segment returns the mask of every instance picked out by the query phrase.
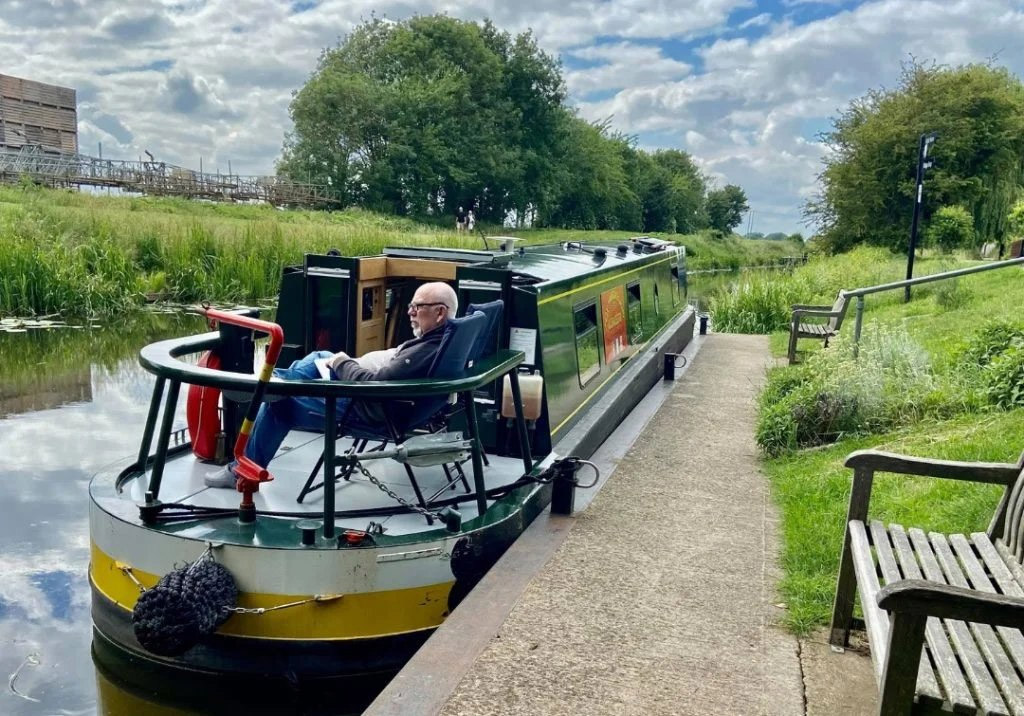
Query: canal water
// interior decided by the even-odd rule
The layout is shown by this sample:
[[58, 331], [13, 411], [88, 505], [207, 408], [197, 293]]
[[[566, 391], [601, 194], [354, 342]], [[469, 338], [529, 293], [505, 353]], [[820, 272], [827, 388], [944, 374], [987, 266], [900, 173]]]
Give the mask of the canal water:
[[[294, 714], [357, 714], [383, 683], [296, 685], [285, 682], [186, 682], [179, 676], [146, 672], [113, 653], [93, 654], [87, 572], [89, 549], [87, 488], [91, 476], [106, 466], [136, 453], [153, 384], [151, 375], [138, 366], [139, 348], [155, 340], [204, 332], [206, 328], [199, 316], [147, 314], [111, 326], [28, 328], [21, 332], [0, 332], [0, 650], [0, 670], [9, 684], [0, 695], [0, 714], [7, 716], [77, 715], [132, 716], [209, 713]], [[184, 404], [181, 400], [175, 425], [184, 426]]]
[[[152, 376], [138, 365], [138, 349], [156, 340], [206, 331], [200, 317], [170, 314], [145, 314], [104, 326], [27, 328], [22, 332], [0, 332], [0, 644], [0, 670], [9, 680], [0, 698], [0, 714], [12, 716], [72, 715], [135, 716], [206, 713], [299, 714], [357, 714], [384, 684], [367, 682], [309, 686], [286, 683], [194, 683], [160, 673], [147, 673], [109, 653], [93, 653], [87, 573], [89, 550], [87, 487], [91, 476], [106, 466], [136, 453], [152, 388]], [[706, 310], [710, 296], [737, 280], [739, 273], [690, 274], [689, 300], [701, 310]], [[184, 426], [183, 399], [175, 425]]]

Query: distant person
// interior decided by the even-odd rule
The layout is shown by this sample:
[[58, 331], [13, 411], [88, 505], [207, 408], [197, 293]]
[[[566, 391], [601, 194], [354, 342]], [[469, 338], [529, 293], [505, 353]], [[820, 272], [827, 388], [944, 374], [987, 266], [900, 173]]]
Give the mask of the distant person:
[[475, 224], [475, 217], [474, 213], [472, 209], [467, 212], [466, 221], [466, 227], [468, 231], [472, 232], [474, 228]]
[[[367, 360], [353, 359], [343, 352], [316, 351], [295, 362], [288, 369], [274, 369], [274, 377], [291, 380], [316, 380], [322, 377], [315, 361], [326, 359], [334, 378], [346, 381], [400, 380], [426, 377], [433, 362], [443, 336], [443, 325], [457, 312], [458, 302], [454, 289], [443, 281], [420, 285], [407, 309], [414, 337], [395, 349], [367, 354]], [[322, 431], [325, 411], [325, 399], [305, 396], [289, 396], [261, 405], [245, 450], [245, 456], [265, 468], [276, 454], [287, 434], [294, 428]], [[235, 488], [237, 481], [234, 461], [204, 478], [205, 484], [210, 487]], [[358, 402], [352, 410], [365, 422], [378, 423], [385, 419], [380, 403]], [[339, 398], [336, 402], [338, 415], [342, 416], [348, 404], [349, 398]], [[368, 363], [376, 363], [380, 367], [371, 367]]]
[[467, 220], [467, 215], [464, 209], [460, 205], [456, 214], [456, 231], [459, 232], [466, 230]]

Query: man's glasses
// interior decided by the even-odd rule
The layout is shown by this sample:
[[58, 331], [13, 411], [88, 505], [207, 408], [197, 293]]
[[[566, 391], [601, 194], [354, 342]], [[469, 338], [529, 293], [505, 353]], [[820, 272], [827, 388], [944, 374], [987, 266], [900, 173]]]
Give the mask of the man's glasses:
[[408, 305], [408, 309], [412, 311], [417, 311], [424, 307], [431, 306], [443, 306], [447, 307], [446, 303], [440, 302], [410, 302]]

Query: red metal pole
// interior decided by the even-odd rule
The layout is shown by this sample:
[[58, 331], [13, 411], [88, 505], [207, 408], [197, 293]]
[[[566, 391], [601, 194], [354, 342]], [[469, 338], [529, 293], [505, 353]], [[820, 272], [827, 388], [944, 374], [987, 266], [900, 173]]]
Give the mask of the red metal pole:
[[236, 487], [243, 495], [240, 509], [243, 521], [251, 521], [255, 519], [255, 506], [253, 502], [253, 494], [258, 491], [261, 483], [271, 481], [273, 477], [266, 468], [258, 465], [245, 456], [244, 452], [268, 382], [281, 352], [284, 338], [282, 329], [278, 324], [215, 309], [202, 309], [201, 313], [210, 319], [268, 334], [270, 339], [265, 362], [253, 394], [234, 447], [234, 456], [237, 462], [235, 472], [238, 479]]

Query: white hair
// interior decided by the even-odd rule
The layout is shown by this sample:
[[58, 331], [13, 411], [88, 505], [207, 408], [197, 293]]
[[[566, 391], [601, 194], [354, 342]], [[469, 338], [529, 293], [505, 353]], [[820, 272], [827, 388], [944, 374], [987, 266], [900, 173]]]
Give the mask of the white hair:
[[442, 282], [432, 282], [421, 285], [421, 289], [425, 289], [431, 297], [437, 302], [442, 303], [447, 307], [449, 316], [456, 316], [458, 309], [458, 300], [456, 292], [449, 284]]

